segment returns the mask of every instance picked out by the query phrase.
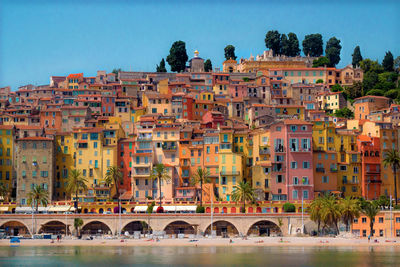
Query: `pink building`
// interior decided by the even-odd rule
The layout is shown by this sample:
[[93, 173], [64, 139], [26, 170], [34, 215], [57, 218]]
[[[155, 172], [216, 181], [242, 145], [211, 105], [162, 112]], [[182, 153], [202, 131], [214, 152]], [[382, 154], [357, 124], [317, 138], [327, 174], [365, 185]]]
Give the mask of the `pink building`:
[[314, 198], [313, 187], [313, 166], [312, 141], [312, 124], [304, 121], [294, 119], [277, 122], [270, 126], [271, 157], [272, 163], [271, 186], [272, 200], [284, 200], [291, 201], [304, 199], [307, 200]]

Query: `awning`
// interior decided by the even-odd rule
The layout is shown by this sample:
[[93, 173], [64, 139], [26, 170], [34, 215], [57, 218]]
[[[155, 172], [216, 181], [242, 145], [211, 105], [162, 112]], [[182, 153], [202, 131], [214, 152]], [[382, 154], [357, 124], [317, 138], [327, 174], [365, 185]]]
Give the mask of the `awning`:
[[136, 206], [134, 209], [135, 212], [146, 212], [148, 207], [149, 206]]
[[[30, 207], [16, 207], [16, 210], [14, 211], [19, 212], [31, 212], [32, 210], [32, 208]], [[38, 211], [41, 212], [46, 211], [50, 208], [46, 207], [38, 207]], [[36, 210], [36, 208], [33, 208], [33, 210]]]
[[176, 210], [179, 211], [196, 211], [197, 206], [176, 206]]
[[0, 211], [7, 211], [10, 209], [7, 207], [0, 207]]
[[49, 207], [48, 211], [51, 212], [65, 212], [70, 210], [71, 208], [71, 206], [69, 205], [63, 205], [59, 206], [53, 206]]

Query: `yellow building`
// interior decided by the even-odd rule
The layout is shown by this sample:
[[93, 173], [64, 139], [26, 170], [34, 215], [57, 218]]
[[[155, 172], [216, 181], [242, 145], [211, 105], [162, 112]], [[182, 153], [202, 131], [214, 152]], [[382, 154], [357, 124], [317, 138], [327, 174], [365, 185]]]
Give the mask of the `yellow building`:
[[139, 121], [140, 117], [145, 114], [146, 114], [146, 108], [142, 107], [134, 107], [132, 108], [131, 109], [131, 122], [135, 122], [134, 123]]
[[0, 168], [0, 184], [4, 185], [9, 191], [8, 197], [11, 197], [13, 185], [14, 173], [14, 145], [13, 132], [14, 134], [13, 126], [9, 125], [0, 125], [0, 163], [1, 161]]
[[271, 181], [271, 168], [272, 166], [270, 156], [270, 132], [263, 130], [258, 130], [253, 132], [251, 138], [251, 142], [253, 149], [252, 157], [253, 163], [251, 168], [252, 172], [252, 184], [256, 194], [259, 200], [270, 200], [272, 196], [270, 187]]
[[304, 120], [304, 110], [305, 110], [304, 106], [298, 105], [278, 105], [276, 106], [275, 107], [275, 116], [280, 117], [292, 117], [297, 116], [298, 119], [303, 120]]
[[71, 195], [66, 189], [68, 182], [68, 177], [73, 169], [75, 169], [75, 163], [74, 156], [76, 153], [73, 140], [73, 134], [66, 132], [56, 134], [56, 180], [54, 181], [55, 189], [55, 195], [57, 200], [61, 200], [70, 199]]
[[325, 92], [327, 93], [322, 93], [318, 95], [317, 99], [320, 109], [325, 109], [330, 111], [333, 112], [339, 109], [341, 109], [347, 106], [346, 100], [345, 100], [343, 95], [342, 92]]

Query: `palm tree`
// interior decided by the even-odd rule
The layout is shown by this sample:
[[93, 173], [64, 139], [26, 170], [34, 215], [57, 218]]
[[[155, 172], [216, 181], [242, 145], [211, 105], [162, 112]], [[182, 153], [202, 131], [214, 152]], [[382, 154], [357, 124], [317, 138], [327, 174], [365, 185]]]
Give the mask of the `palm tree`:
[[105, 183], [109, 185], [114, 184], [118, 198], [119, 201], [119, 185], [123, 180], [123, 174], [120, 167], [116, 166], [110, 166], [107, 170], [107, 172], [105, 178]]
[[36, 212], [38, 212], [38, 209], [39, 203], [44, 206], [46, 207], [49, 201], [48, 196], [48, 191], [43, 188], [39, 185], [35, 185], [32, 189], [28, 194], [28, 205], [32, 205], [31, 204], [35, 205]]
[[320, 197], [315, 198], [308, 208], [308, 211], [310, 215], [310, 219], [315, 222], [317, 223], [318, 229], [318, 236], [320, 233], [320, 227], [322, 220], [322, 214], [323, 202], [323, 198], [319, 196]]
[[369, 218], [370, 222], [370, 234], [371, 238], [373, 236], [373, 232], [374, 220], [376, 216], [379, 212], [380, 210], [376, 202], [372, 201], [368, 201], [362, 210], [363, 213]]
[[76, 235], [78, 238], [79, 234], [79, 229], [83, 224], [83, 220], [80, 218], [75, 218], [74, 221], [74, 227], [76, 230]]
[[389, 152], [386, 155], [383, 162], [385, 167], [390, 165], [392, 167], [393, 171], [394, 187], [395, 202], [396, 206], [398, 204], [397, 193], [397, 180], [396, 173], [397, 175], [397, 170], [400, 166], [400, 157], [398, 153], [395, 149], [394, 149]]
[[4, 186], [6, 185], [0, 184], [0, 196], [2, 201], [6, 201], [6, 200], [8, 201], [9, 190]]
[[338, 222], [340, 219], [342, 214], [341, 213], [340, 206], [338, 201], [336, 197], [331, 195], [326, 195], [323, 199], [323, 203], [321, 213], [321, 219], [325, 226], [333, 226], [338, 234], [339, 234]]
[[159, 206], [161, 207], [162, 198], [161, 189], [161, 182], [164, 181], [168, 182], [171, 178], [168, 174], [167, 169], [164, 164], [160, 163], [159, 163], [154, 166], [153, 167], [151, 173], [151, 179], [154, 180], [158, 179], [159, 189]]
[[245, 205], [246, 201], [254, 201], [254, 195], [255, 197], [254, 190], [248, 182], [241, 181], [236, 187], [235, 185], [232, 194], [232, 199], [237, 202], [240, 201], [238, 202], [242, 201], [243, 203], [243, 213], [246, 213]]
[[360, 216], [360, 212], [361, 208], [358, 199], [353, 198], [349, 197], [343, 198], [340, 202], [342, 217], [343, 222], [346, 224], [346, 230], [349, 231], [350, 229], [350, 225], [352, 221]]
[[210, 177], [210, 173], [207, 169], [203, 169], [199, 168], [196, 172], [192, 179], [192, 184], [195, 185], [198, 183], [200, 183], [200, 206], [202, 206], [203, 187], [203, 183], [208, 183], [210, 182], [209, 175]]
[[78, 200], [79, 202], [78, 196], [78, 192], [81, 190], [87, 190], [87, 186], [86, 183], [88, 182], [82, 175], [81, 171], [76, 169], [72, 169], [68, 179], [68, 183], [66, 189], [70, 194], [75, 193], [75, 213], [79, 212], [78, 211]]

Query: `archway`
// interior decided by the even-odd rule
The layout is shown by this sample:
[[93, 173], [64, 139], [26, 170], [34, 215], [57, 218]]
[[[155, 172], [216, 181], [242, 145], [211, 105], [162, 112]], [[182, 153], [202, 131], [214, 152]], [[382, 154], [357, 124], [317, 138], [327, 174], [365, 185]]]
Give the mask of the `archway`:
[[196, 232], [195, 226], [197, 229], [197, 225], [192, 225], [184, 221], [174, 221], [167, 225], [164, 230], [166, 233], [167, 234], [195, 234]]
[[[50, 221], [45, 224], [41, 225], [41, 226], [38, 233], [40, 234], [44, 233], [53, 234], [65, 234], [66, 232], [66, 226], [63, 222], [57, 221]], [[70, 232], [69, 226], [68, 229], [68, 234], [72, 234]]]
[[90, 212], [94, 214], [96, 213], [96, 209], [94, 208], [92, 208]]
[[205, 212], [207, 213], [211, 213], [211, 208], [209, 207], [207, 207]]
[[104, 223], [99, 221], [93, 221], [84, 225], [81, 231], [82, 234], [88, 234], [93, 235], [100, 234], [98, 235], [107, 234], [112, 234], [112, 232], [110, 228]]
[[152, 231], [152, 230], [145, 221], [133, 221], [129, 223], [122, 228], [122, 233], [123, 235], [126, 231], [127, 232], [131, 235], [132, 235], [136, 232], [140, 232], [142, 234], [148, 233]]
[[[231, 223], [227, 221], [221, 220], [222, 221], [217, 221], [213, 223], [213, 231], [216, 231], [216, 235], [219, 236], [225, 237], [232, 236], [240, 234], [239, 233], [236, 227]], [[206, 234], [211, 235], [211, 224], [206, 228], [205, 233]]]
[[102, 208], [99, 209], [99, 214], [103, 214], [104, 213], [104, 209]]
[[247, 235], [264, 236], [282, 236], [282, 232], [279, 226], [272, 222], [267, 220], [262, 220], [253, 224], [249, 229], [247, 233]]
[[88, 209], [86, 207], [83, 211], [83, 213], [87, 214], [88, 213]]
[[236, 207], [231, 207], [231, 213], [236, 213]]
[[0, 226], [0, 229], [4, 229], [7, 236], [30, 235], [30, 232], [27, 226], [24, 224], [18, 221], [9, 221]]

